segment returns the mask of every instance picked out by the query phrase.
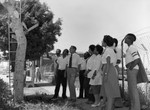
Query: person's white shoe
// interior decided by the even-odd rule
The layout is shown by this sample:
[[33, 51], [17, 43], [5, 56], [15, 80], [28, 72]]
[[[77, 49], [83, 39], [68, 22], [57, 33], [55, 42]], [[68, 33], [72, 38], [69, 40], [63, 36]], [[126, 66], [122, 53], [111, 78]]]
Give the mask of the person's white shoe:
[[100, 106], [100, 103], [96, 104], [92, 104], [91, 107], [96, 107]]

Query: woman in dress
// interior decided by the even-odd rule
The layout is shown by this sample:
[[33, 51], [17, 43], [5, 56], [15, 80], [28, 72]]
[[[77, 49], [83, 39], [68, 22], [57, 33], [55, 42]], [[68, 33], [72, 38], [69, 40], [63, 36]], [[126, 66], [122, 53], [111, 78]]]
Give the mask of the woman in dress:
[[113, 43], [113, 38], [111, 36], [107, 35], [105, 35], [103, 39], [102, 46], [106, 48], [105, 49], [104, 52], [102, 56], [102, 60], [103, 68], [102, 67], [103, 73], [103, 78], [102, 89], [102, 93], [104, 97], [104, 100], [105, 102], [107, 98], [106, 109], [107, 110], [113, 110], [114, 100], [116, 97], [120, 97], [119, 83], [118, 80], [115, 66], [117, 58], [116, 60], [116, 52], [115, 54], [113, 47], [112, 49]]
[[134, 34], [128, 33], [130, 34], [127, 34], [125, 38], [125, 42], [128, 46], [128, 49], [127, 49], [125, 58], [126, 62], [127, 73], [128, 83], [128, 87], [131, 103], [131, 110], [140, 110], [140, 103], [139, 94], [137, 88], [137, 76], [139, 69], [139, 65], [138, 65], [140, 61], [140, 59], [139, 54], [137, 49], [133, 44], [136, 40], [136, 36]]
[[102, 68], [101, 70], [102, 66], [102, 56], [101, 56], [103, 51], [103, 47], [99, 45], [96, 45], [96, 47], [94, 51], [94, 53], [96, 56], [96, 58], [94, 60], [94, 69], [93, 67], [91, 71], [92, 73], [90, 80], [91, 89], [94, 96], [95, 100], [94, 104], [90, 105], [93, 107], [96, 107], [100, 105], [100, 91], [102, 83]]

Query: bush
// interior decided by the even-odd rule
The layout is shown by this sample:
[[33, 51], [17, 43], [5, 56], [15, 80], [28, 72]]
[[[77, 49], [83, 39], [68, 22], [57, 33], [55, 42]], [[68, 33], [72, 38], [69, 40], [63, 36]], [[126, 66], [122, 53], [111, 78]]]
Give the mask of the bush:
[[141, 105], [150, 105], [150, 83], [141, 83], [139, 84], [138, 85], [138, 89], [140, 97]]
[[9, 87], [7, 83], [5, 83], [1, 78], [0, 81], [0, 108], [4, 108], [3, 109], [5, 108], [5, 110], [10, 109], [12, 104], [12, 95], [10, 89], [9, 91]]
[[1, 79], [0, 80], [0, 101], [1, 105], [0, 106], [1, 106], [5, 104], [6, 104], [9, 99], [9, 94], [10, 96], [9, 92], [10, 93], [8, 89], [8, 85]]

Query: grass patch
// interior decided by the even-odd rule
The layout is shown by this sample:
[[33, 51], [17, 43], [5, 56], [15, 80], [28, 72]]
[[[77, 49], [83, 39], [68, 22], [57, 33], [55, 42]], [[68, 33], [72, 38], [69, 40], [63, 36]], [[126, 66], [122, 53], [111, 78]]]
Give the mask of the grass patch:
[[76, 107], [78, 106], [74, 103], [69, 102], [67, 99], [65, 100], [61, 98], [58, 98], [60, 99], [53, 101], [49, 99], [52, 97], [52, 96], [44, 94], [38, 94], [36, 95], [31, 96], [27, 96], [25, 97], [25, 101], [24, 103], [19, 106], [21, 106], [23, 110], [82, 110], [78, 107]]

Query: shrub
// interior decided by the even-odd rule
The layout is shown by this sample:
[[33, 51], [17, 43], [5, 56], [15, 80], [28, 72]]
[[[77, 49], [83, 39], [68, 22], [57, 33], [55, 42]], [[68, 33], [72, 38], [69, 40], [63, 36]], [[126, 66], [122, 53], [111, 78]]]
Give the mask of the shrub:
[[138, 89], [140, 97], [141, 104], [144, 105], [150, 105], [150, 83], [142, 83], [138, 84]]
[[7, 83], [5, 83], [1, 78], [0, 81], [0, 108], [5, 108], [7, 110], [7, 108], [10, 108], [12, 103], [11, 104], [12, 100], [12, 96], [11, 91], [10, 91]]

